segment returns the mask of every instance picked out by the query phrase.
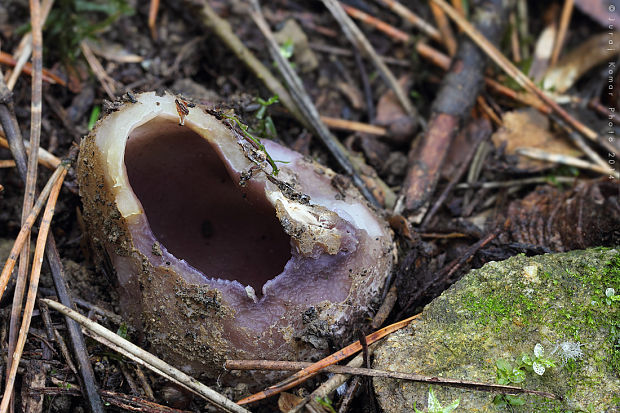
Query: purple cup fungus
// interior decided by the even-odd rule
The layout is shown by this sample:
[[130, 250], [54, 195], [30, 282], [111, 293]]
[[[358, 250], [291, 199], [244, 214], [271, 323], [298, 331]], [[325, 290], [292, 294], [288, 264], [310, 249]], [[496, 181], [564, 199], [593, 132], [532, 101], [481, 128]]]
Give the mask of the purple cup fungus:
[[[135, 103], [126, 103], [103, 118], [81, 144], [77, 171], [89, 235], [102, 263], [113, 266], [118, 282], [121, 308], [130, 323], [142, 333], [155, 352], [184, 371], [213, 378], [222, 372], [224, 359], [312, 360], [327, 354], [330, 340], [337, 344], [352, 337], [352, 333], [372, 314], [393, 265], [391, 235], [386, 223], [374, 213], [355, 188], [342, 184], [333, 171], [306, 159], [299, 154], [271, 141], [264, 141], [266, 154], [246, 139], [225, 119], [202, 107], [189, 107], [181, 127], [174, 95], [150, 93], [137, 94]], [[266, 152], [275, 160], [280, 173], [274, 176]], [[248, 373], [232, 379], [252, 383]]]

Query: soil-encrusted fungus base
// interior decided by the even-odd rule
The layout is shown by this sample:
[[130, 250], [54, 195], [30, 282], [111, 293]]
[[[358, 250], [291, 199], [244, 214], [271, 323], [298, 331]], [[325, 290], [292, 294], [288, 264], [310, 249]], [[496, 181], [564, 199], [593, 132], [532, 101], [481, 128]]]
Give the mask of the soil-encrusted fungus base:
[[[151, 349], [170, 362], [193, 374], [220, 375], [225, 358], [244, 358], [309, 360], [327, 354], [329, 342], [337, 345], [346, 340], [372, 314], [392, 266], [391, 235], [388, 228], [355, 189], [330, 184], [336, 173], [272, 141], [262, 142], [280, 171], [275, 176], [265, 153], [236, 131], [227, 119], [204, 107], [189, 107], [181, 126], [174, 95], [138, 94], [135, 103], [127, 103], [103, 118], [82, 142], [77, 168], [86, 224], [101, 265], [115, 271], [123, 313], [148, 341]], [[252, 382], [251, 376], [241, 375], [234, 380]]]

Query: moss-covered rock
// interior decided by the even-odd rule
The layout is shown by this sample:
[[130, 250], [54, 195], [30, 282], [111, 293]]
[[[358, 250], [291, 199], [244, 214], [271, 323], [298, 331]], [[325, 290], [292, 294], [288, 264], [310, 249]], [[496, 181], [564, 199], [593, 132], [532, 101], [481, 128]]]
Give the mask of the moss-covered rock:
[[[418, 323], [391, 335], [375, 352], [374, 368], [417, 373], [425, 375], [495, 383], [499, 380], [497, 365], [519, 370], [513, 375], [504, 375], [504, 382], [524, 380], [514, 385], [553, 393], [561, 397], [561, 402], [528, 395], [509, 400], [490, 393], [435, 386], [434, 393], [444, 406], [460, 398], [458, 411], [477, 412], [507, 411], [522, 412], [620, 412], [620, 256], [618, 249], [592, 249], [561, 254], [551, 254], [534, 257], [517, 256], [502, 262], [492, 262], [477, 270], [473, 270], [426, 307]], [[374, 383], [379, 402], [386, 412], [412, 412], [415, 404], [420, 409], [427, 406], [428, 384], [378, 379]], [[537, 359], [533, 351], [538, 343], [544, 348], [544, 355], [537, 349], [539, 360], [538, 371], [546, 359], [555, 363], [540, 376], [531, 367], [531, 361]], [[524, 355], [530, 356], [529, 366], [522, 361]]]

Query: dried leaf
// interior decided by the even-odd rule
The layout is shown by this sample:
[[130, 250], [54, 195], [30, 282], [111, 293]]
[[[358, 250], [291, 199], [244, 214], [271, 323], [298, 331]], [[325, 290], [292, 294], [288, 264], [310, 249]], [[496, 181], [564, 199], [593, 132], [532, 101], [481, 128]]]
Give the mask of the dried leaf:
[[[505, 144], [505, 154], [510, 155], [515, 154], [516, 149], [520, 147], [533, 147], [550, 152], [555, 153], [573, 156], [579, 156], [580, 152], [571, 146], [568, 142], [549, 131], [549, 122], [546, 116], [531, 108], [529, 108], [505, 113], [503, 117], [503, 127], [498, 130], [492, 137], [493, 143], [497, 148]], [[546, 169], [549, 165], [537, 160], [533, 160], [523, 157], [519, 157], [517, 168], [528, 171]]]
[[303, 399], [300, 397], [288, 392], [282, 392], [278, 400], [278, 406], [281, 412], [285, 413], [289, 411], [299, 404]]
[[[389, 132], [386, 138], [396, 143], [409, 143], [413, 138], [417, 124], [415, 120], [408, 116], [392, 90], [387, 90], [380, 98], [377, 105], [376, 124], [387, 127]], [[403, 90], [408, 90], [411, 83], [411, 76], [404, 76], [399, 79], [399, 83]]]
[[364, 110], [366, 106], [361, 92], [356, 86], [349, 83], [340, 81], [335, 84], [337, 88], [349, 101], [353, 108], [357, 110]]
[[129, 52], [120, 44], [110, 42], [101, 38], [96, 42], [89, 39], [85, 40], [88, 46], [95, 54], [108, 60], [120, 63], [138, 63], [144, 61], [143, 57]]

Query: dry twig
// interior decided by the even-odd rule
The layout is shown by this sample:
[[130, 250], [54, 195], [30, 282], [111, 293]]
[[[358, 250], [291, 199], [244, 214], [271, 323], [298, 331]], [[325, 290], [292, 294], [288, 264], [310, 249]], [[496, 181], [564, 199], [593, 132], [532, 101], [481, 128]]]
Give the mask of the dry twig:
[[369, 57], [379, 72], [388, 85], [394, 92], [398, 100], [410, 117], [417, 118], [417, 111], [389, 68], [385, 65], [368, 40], [361, 31], [347, 15], [339, 2], [335, 0], [321, 0], [338, 22], [349, 41], [355, 45]]
[[[555, 395], [551, 393], [521, 388], [520, 387], [478, 382], [440, 377], [419, 375], [420, 374], [389, 371], [337, 365], [333, 365], [324, 368], [323, 371], [328, 373], [387, 378], [417, 382], [428, 383], [482, 391], [496, 392], [508, 394], [532, 394], [551, 399], [558, 399]], [[231, 370], [260, 370], [293, 371], [309, 367], [313, 363], [301, 362], [278, 361], [266, 360], [227, 360], [225, 363], [225, 368]]]
[[[6, 82], [9, 89], [12, 91], [17, 80], [28, 60], [32, 52], [32, 32], [29, 32], [24, 35], [18, 46], [18, 51], [15, 53], [16, 57], [16, 63], [14, 69], [11, 73], [7, 73], [7, 78]], [[42, 26], [44, 24], [55, 0], [43, 0], [41, 7], [41, 16]]]
[[[66, 322], [73, 350], [76, 357], [79, 370], [79, 378], [83, 386], [84, 397], [88, 401], [91, 413], [103, 413], [103, 406], [95, 385], [94, 376], [83, 338], [78, 326], [73, 320], [66, 318]], [[11, 110], [11, 94], [0, 75], [0, 120], [5, 130], [9, 148], [16, 162], [18, 171], [22, 180], [26, 182], [27, 170], [26, 152], [17, 121]], [[55, 245], [53, 234], [50, 233], [45, 248], [45, 252], [59, 298], [65, 305], [73, 306], [72, 302], [67, 291], [59, 255]], [[39, 148], [39, 153], [43, 150]], [[74, 157], [70, 154], [69, 158]]]
[[433, 14], [442, 38], [442, 42], [445, 46], [450, 56], [452, 56], [456, 53], [457, 45], [456, 39], [452, 30], [450, 26], [449, 21], [443, 11], [431, 2], [430, 7]]
[[[263, 15], [257, 0], [252, 0], [251, 16], [266, 39], [269, 51], [273, 59], [277, 62], [277, 66], [288, 85], [292, 97], [313, 130], [346, 173], [351, 177], [353, 182], [368, 201], [379, 207], [378, 199], [370, 190], [362, 179], [359, 169], [346, 149], [329, 131], [321, 120], [317, 110], [307, 93], [299, 77], [282, 55], [271, 31]], [[388, 186], [376, 179], [382, 191], [385, 195], [391, 192]]]
[[[65, 320], [70, 339], [73, 352], [76, 358], [79, 374], [78, 378], [82, 386], [81, 389], [86, 400], [88, 400], [89, 406], [92, 413], [104, 413], [103, 404], [96, 385], [94, 375], [86, 347], [84, 337], [77, 322], [66, 316]], [[73, 302], [69, 294], [65, 280], [62, 266], [55, 242], [54, 237], [50, 234], [46, 247], [46, 254], [54, 285], [59, 299], [64, 305], [73, 307]]]
[[[48, 83], [53, 84], [58, 84], [62, 86], [66, 86], [66, 82], [64, 80], [53, 73], [46, 69], [42, 69], [42, 80]], [[18, 62], [9, 54], [0, 50], [0, 64], [3, 64], [11, 66], [16, 66]], [[34, 72], [31, 63], [26, 63], [22, 69], [22, 72], [26, 75], [34, 76], [33, 75]]]
[[60, 179], [67, 171], [67, 165], [61, 164], [48, 181], [33, 206], [29, 214], [25, 219], [7, 259], [0, 276], [0, 297], [1, 299], [5, 290], [18, 257], [23, 253], [23, 247], [27, 239], [31, 229], [43, 205], [47, 200], [52, 190]]
[[54, 209], [62, 184], [67, 172], [67, 168], [60, 168], [60, 175], [51, 190], [41, 222], [36, 244], [26, 304], [24, 309], [20, 331], [15, 346], [14, 352], [10, 355], [11, 359], [11, 363], [7, 373], [7, 382], [0, 407], [0, 413], [6, 413], [8, 409], [20, 359], [23, 351], [30, 324], [35, 302], [45, 246], [52, 218], [54, 213]]
[[[314, 400], [326, 397], [347, 381], [350, 376], [342, 374], [335, 374], [316, 389], [308, 396], [303, 399], [300, 403], [287, 413], [297, 413], [301, 411], [306, 404]], [[364, 360], [362, 354], [359, 354], [345, 365], [349, 367], [357, 368], [362, 366]], [[369, 350], [371, 353], [374, 349], [375, 345], [370, 345]]]
[[[342, 384], [347, 381], [349, 377], [342, 374], [335, 374], [301, 401], [298, 405], [293, 408], [289, 413], [299, 412], [304, 406], [318, 398], [323, 398], [333, 391]], [[394, 285], [387, 292], [382, 304], [375, 315], [370, 327], [377, 330], [385, 321], [391, 312], [397, 300], [397, 291]], [[362, 355], [358, 355], [348, 362], [346, 366], [353, 367], [361, 367], [363, 360]], [[369, 351], [373, 351], [374, 345], [369, 345]]]
[[594, 171], [604, 175], [608, 175], [611, 177], [620, 178], [620, 172], [611, 171], [607, 168], [603, 168], [597, 164], [594, 164], [571, 156], [560, 154], [550, 153], [540, 149], [536, 148], [523, 147], [517, 149], [516, 152], [519, 155], [528, 157], [532, 159], [542, 160], [547, 162], [556, 163], [573, 166], [581, 169], [585, 169]]
[[[61, 164], [62, 160], [39, 146], [38, 157], [38, 162], [43, 166], [49, 169], [53, 170], [57, 168]], [[9, 143], [3, 136], [2, 131], [0, 131], [0, 146], [6, 148], [10, 148]], [[28, 153], [30, 149], [30, 144], [27, 140], [23, 142]]]
[[50, 307], [73, 319], [96, 336], [104, 339], [104, 342], [110, 342], [120, 348], [135, 358], [140, 359], [146, 363], [145, 365], [157, 373], [162, 372], [168, 377], [174, 378], [174, 381], [179, 382], [201, 395], [205, 399], [227, 412], [248, 413], [250, 412], [201, 383], [130, 342], [126, 340], [97, 323], [92, 321], [75, 311], [55, 301], [47, 299], [40, 299]]
[[553, 50], [550, 61], [550, 67], [553, 67], [557, 62], [563, 46], [566, 34], [570, 21], [572, 13], [574, 6], [574, 0], [565, 0], [564, 5], [561, 16], [560, 23], [555, 41]]
[[369, 25], [385, 33], [393, 39], [406, 43], [409, 41], [410, 37], [408, 34], [383, 21], [360, 10], [342, 3], [342, 7], [348, 15]]
[[[5, 391], [0, 409], [1, 413], [6, 412], [13, 397], [13, 386], [19, 361], [27, 333], [28, 327], [20, 333], [18, 331], [20, 316], [22, 312], [22, 303], [26, 285], [30, 254], [30, 230], [25, 231], [25, 241], [22, 247], [17, 276], [14, 292], [9, 325], [7, 371]], [[33, 72], [32, 79], [31, 116], [30, 139], [34, 147], [38, 148], [40, 140], [42, 109], [42, 29], [41, 8], [39, 0], [30, 0], [30, 7], [32, 34], [32, 62]], [[26, 224], [35, 200], [38, 160], [38, 151], [32, 151], [29, 156], [25, 184], [21, 222]], [[22, 320], [22, 330], [24, 325], [28, 326], [30, 322], [30, 315], [27, 316], [28, 303], [27, 301]], [[39, 273], [34, 271], [37, 263], [33, 261], [31, 280], [31, 287], [35, 277], [37, 287]], [[42, 257], [44, 244], [38, 252]], [[31, 312], [34, 305], [34, 296], [31, 305]], [[50, 194], [50, 201], [53, 193], [53, 188]], [[44, 225], [42, 219], [41, 232]], [[40, 242], [37, 238], [37, 247]], [[20, 349], [20, 338], [22, 342]], [[62, 177], [64, 178], [65, 169]]]
[[357, 132], [370, 134], [380, 136], [385, 136], [387, 132], [386, 128], [366, 123], [337, 118], [330, 117], [326, 116], [320, 116], [321, 120], [329, 127], [333, 129], [337, 129], [353, 131]]
[[110, 99], [113, 100], [115, 99], [116, 81], [108, 75], [102, 65], [92, 51], [85, 40], [80, 43], [80, 47], [84, 56], [93, 72], [101, 84], [104, 90]]
[[490, 136], [491, 132], [490, 124], [487, 122], [479, 122], [478, 124], [474, 124], [474, 127], [470, 129], [475, 136], [475, 140], [469, 151], [465, 155], [462, 159], [460, 164], [453, 174], [451, 179], [426, 215], [422, 223], [421, 227], [424, 228], [428, 225], [453, 188], [460, 180], [466, 171], [468, 165], [476, 152], [479, 145], [482, 142]]
[[462, 183], [458, 184], [453, 188], [458, 189], [481, 188], [501, 188], [515, 186], [519, 186], [537, 184], [550, 184], [557, 183], [566, 184], [572, 186], [576, 186], [577, 178], [571, 177], [563, 177], [559, 176], [554, 178], [546, 177], [535, 177], [522, 179], [502, 181]]
[[[126, 411], [144, 412], [153, 413], [186, 413], [187, 411], [177, 409], [152, 402], [141, 397], [124, 394], [107, 390], [101, 390], [101, 397], [108, 403]], [[34, 387], [29, 390], [29, 394], [34, 395], [45, 395], [54, 396], [58, 395], [79, 396], [81, 395], [79, 387], [73, 386], [70, 388], [60, 387], [60, 382], [58, 387]]]
[[151, 0], [150, 3], [148, 19], [148, 26], [150, 30], [152, 39], [156, 41], [158, 37], [157, 34], [156, 24], [157, 14], [159, 9], [159, 5], [160, 1], [158, 0]]
[[374, 0], [379, 3], [383, 4], [391, 9], [395, 13], [413, 25], [425, 34], [437, 42], [442, 43], [442, 38], [440, 32], [436, 28], [414, 13], [411, 10], [395, 0]]
[[[427, 129], [422, 137], [415, 142], [409, 150], [409, 165], [402, 191], [404, 203], [401, 209], [410, 213], [410, 219], [418, 224], [427, 210], [430, 198], [436, 187], [445, 158], [460, 124], [468, 117], [478, 95], [484, 84], [484, 69], [487, 63], [486, 57], [470, 39], [462, 39], [449, 72], [442, 82], [442, 86], [433, 103], [431, 116]], [[508, 12], [505, 1], [489, 0], [478, 4], [472, 18], [477, 28], [483, 32], [486, 37], [497, 40], [501, 37]], [[492, 19], [488, 18], [491, 13], [496, 17]]]
[[209, 2], [205, 1], [200, 10], [200, 14], [203, 22], [211, 31], [219, 37], [222, 41], [247, 67], [256, 77], [262, 81], [265, 85], [273, 94], [278, 96], [279, 100], [290, 113], [294, 117], [305, 126], [309, 127], [309, 125], [290, 95], [289, 93], [280, 82], [254, 55], [241, 41], [232, 30], [230, 24], [225, 20], [218, 16], [216, 12], [210, 7]]
[[[287, 390], [300, 384], [319, 373], [321, 369], [327, 366], [332, 365], [362, 350], [362, 345], [359, 340], [327, 357], [303, 369], [286, 379], [260, 392], [242, 399], [237, 403], [242, 405], [258, 401], [271, 396], [278, 394], [283, 391]], [[403, 320], [388, 326], [369, 335], [366, 338], [367, 343], [371, 344], [392, 333], [410, 324], [418, 316], [416, 315]]]

